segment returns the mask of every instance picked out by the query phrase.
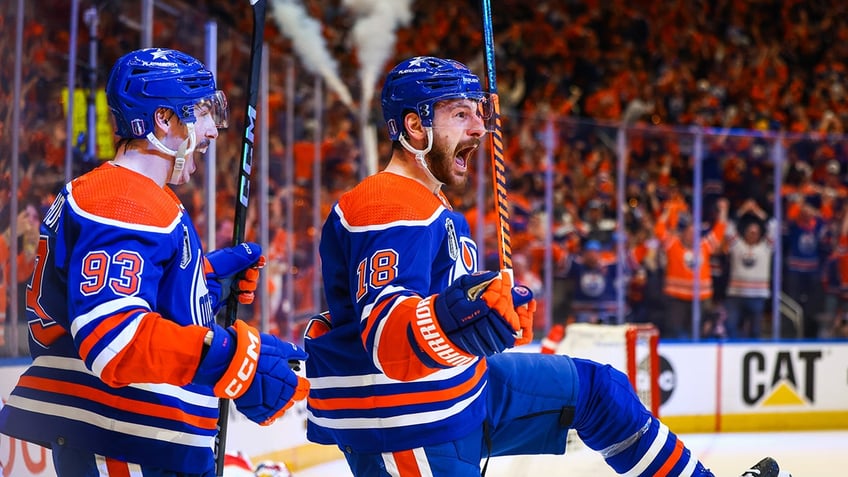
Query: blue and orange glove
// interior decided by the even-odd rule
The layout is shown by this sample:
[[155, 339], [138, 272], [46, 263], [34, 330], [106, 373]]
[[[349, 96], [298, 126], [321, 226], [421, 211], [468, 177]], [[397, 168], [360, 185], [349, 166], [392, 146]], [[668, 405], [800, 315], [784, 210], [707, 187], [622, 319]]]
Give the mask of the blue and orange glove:
[[205, 272], [210, 293], [212, 308], [214, 313], [218, 312], [232, 291], [238, 294], [239, 303], [248, 304], [253, 303], [261, 269], [265, 266], [265, 258], [262, 254], [261, 246], [251, 242], [245, 242], [235, 246], [221, 249], [208, 253], [205, 258]]
[[[421, 348], [439, 365], [446, 366], [461, 364], [474, 356], [488, 356], [520, 344], [526, 344], [532, 337], [532, 317], [535, 307], [532, 291], [525, 287], [512, 287], [510, 277], [504, 272], [489, 271], [463, 276], [456, 280], [441, 293], [421, 300], [418, 306], [415, 338]], [[432, 323], [426, 322], [426, 317], [434, 317]]]
[[529, 344], [533, 338], [533, 321], [535, 312], [537, 308], [537, 304], [530, 289], [524, 286], [514, 286], [511, 291], [516, 312], [519, 320], [518, 323], [515, 346]]
[[262, 425], [268, 425], [281, 416], [296, 402], [305, 398], [309, 390], [309, 381], [293, 372], [289, 366], [289, 361], [301, 361], [307, 359], [307, 352], [295, 345], [281, 340], [275, 336], [260, 332], [239, 319], [233, 326], [226, 329], [213, 324], [211, 342], [208, 346], [193, 379], [192, 383], [212, 386], [215, 396], [234, 400], [237, 409], [250, 420]]

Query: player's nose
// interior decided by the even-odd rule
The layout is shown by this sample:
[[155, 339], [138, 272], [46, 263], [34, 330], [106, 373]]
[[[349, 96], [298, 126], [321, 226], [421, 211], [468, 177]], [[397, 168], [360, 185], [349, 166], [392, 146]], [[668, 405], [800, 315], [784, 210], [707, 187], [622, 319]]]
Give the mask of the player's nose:
[[483, 120], [480, 116], [476, 115], [471, 115], [471, 123], [466, 131], [469, 136], [476, 137], [481, 137], [486, 134], [486, 130], [485, 125]]

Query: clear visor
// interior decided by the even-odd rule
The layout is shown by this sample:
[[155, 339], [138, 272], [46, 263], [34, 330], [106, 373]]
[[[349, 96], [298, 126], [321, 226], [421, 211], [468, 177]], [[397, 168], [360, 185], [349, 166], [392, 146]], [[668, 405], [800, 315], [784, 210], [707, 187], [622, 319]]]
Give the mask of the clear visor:
[[208, 116], [214, 123], [217, 129], [223, 129], [228, 127], [228, 105], [226, 97], [223, 91], [218, 90], [213, 94], [201, 99], [195, 103], [195, 116], [197, 120]]
[[422, 102], [418, 104], [419, 114], [425, 122], [431, 125], [437, 110], [446, 114], [447, 120], [439, 123], [448, 127], [468, 127], [479, 121], [487, 132], [492, 132], [495, 128], [495, 105], [496, 97], [486, 92], [477, 92], [458, 95], [454, 93]]

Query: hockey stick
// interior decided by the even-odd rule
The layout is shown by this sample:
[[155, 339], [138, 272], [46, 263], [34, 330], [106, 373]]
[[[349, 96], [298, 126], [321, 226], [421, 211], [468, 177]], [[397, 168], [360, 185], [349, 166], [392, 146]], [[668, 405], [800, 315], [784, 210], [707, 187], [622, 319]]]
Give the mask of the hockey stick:
[[509, 219], [509, 207], [506, 188], [505, 163], [501, 121], [496, 79], [495, 60], [495, 53], [490, 0], [482, 0], [483, 31], [485, 54], [485, 70], [487, 78], [488, 91], [492, 102], [492, 110], [494, 127], [490, 135], [490, 157], [492, 169], [492, 181], [494, 205], [497, 213], [497, 232], [499, 265], [501, 270], [512, 272], [512, 264]]
[[[258, 98], [266, 9], [266, 0], [250, 0], [253, 16], [252, 40], [250, 53], [245, 121], [244, 133], [242, 139], [242, 154], [237, 182], [237, 195], [236, 199], [233, 238], [234, 246], [242, 243], [245, 238], [246, 219], [249, 200], [250, 181], [253, 163], [255, 129], [257, 116], [256, 107]], [[219, 406], [218, 430], [215, 441], [216, 473], [218, 477], [223, 477], [226, 448], [226, 436], [230, 404], [228, 399], [220, 399]], [[238, 299], [237, 294], [231, 293], [228, 299], [225, 320], [225, 327], [233, 326], [237, 317]]]

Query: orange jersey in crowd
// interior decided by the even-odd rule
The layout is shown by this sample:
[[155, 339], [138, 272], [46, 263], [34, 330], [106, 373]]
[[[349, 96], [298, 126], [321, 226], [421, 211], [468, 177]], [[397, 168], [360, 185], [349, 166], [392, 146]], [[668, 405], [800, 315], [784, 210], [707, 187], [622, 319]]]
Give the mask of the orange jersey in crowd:
[[[662, 242], [667, 257], [666, 274], [666, 281], [664, 291], [665, 295], [685, 300], [694, 300], [695, 269], [694, 254], [692, 249], [684, 245], [678, 236], [668, 233], [665, 225], [662, 221], [658, 221], [655, 230], [657, 236]], [[717, 222], [709, 234], [701, 239], [700, 246], [701, 261], [698, 299], [708, 299], [712, 297], [713, 293], [709, 262], [710, 255], [718, 249], [726, 226], [726, 222]]]

